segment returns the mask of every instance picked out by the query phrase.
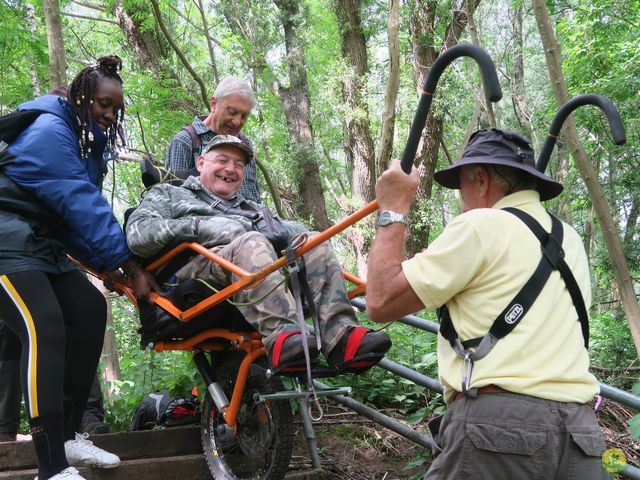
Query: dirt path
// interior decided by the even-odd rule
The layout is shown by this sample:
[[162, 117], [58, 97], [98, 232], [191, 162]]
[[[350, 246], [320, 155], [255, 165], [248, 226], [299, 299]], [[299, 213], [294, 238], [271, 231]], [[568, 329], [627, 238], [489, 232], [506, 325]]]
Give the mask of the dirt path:
[[[326, 473], [321, 479], [340, 480], [420, 480], [431, 461], [431, 457], [425, 449], [339, 405], [327, 404], [325, 418], [315, 427], [322, 465]], [[640, 442], [631, 438], [630, 429], [626, 423], [636, 412], [631, 409], [613, 401], [603, 399], [596, 413], [609, 448], [620, 448], [624, 453], [628, 462], [636, 466], [640, 465]], [[308, 470], [312, 468], [301, 424], [296, 424], [296, 441], [291, 467], [296, 470]], [[417, 428], [426, 433], [426, 425], [421, 424]], [[615, 475], [611, 478], [623, 478]]]
[[[322, 466], [326, 472], [322, 479], [339, 480], [408, 480], [421, 477], [426, 467], [408, 468], [408, 463], [420, 455], [424, 456], [425, 450], [399, 435], [340, 406], [331, 406], [320, 423], [315, 426]], [[295, 470], [311, 469], [311, 464], [301, 424], [296, 424], [296, 440], [291, 466]]]

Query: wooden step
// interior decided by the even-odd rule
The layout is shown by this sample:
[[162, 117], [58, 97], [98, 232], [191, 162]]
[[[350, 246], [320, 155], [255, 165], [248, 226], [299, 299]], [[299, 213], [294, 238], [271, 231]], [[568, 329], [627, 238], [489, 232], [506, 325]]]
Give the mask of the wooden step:
[[[204, 456], [200, 454], [155, 458], [148, 458], [123, 461], [118, 467], [111, 469], [97, 469], [85, 467], [77, 468], [87, 480], [153, 480], [157, 479], [168, 480], [211, 480], [212, 478], [205, 461]], [[0, 472], [0, 480], [33, 480], [37, 474], [37, 469], [29, 469], [27, 470], [17, 470]]]
[[[187, 426], [153, 430], [95, 435], [88, 438], [97, 446], [117, 455], [123, 460], [162, 457], [172, 457], [195, 454], [202, 454], [202, 448], [200, 438], [200, 430], [198, 426]], [[0, 471], [33, 468], [37, 463], [34, 450], [31, 442], [7, 442], [0, 444]]]
[[[200, 437], [200, 430], [198, 426], [187, 426], [155, 430], [95, 435], [88, 438], [96, 445], [118, 455], [122, 461], [120, 465], [113, 469], [99, 469], [84, 467], [77, 468], [87, 480], [185, 480], [213, 480], [203, 455]], [[33, 480], [37, 474], [37, 464], [34, 450], [31, 442], [8, 442], [0, 444], [0, 480]], [[292, 470], [284, 478], [294, 480], [314, 480], [321, 477], [322, 470], [296, 471]]]

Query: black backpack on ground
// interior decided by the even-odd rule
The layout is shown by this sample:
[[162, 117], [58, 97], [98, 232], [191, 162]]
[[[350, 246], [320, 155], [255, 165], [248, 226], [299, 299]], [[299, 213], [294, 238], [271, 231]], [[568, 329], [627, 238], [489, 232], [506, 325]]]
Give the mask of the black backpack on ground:
[[152, 393], [146, 396], [140, 403], [134, 414], [130, 426], [130, 430], [142, 430], [158, 426], [170, 427], [195, 423], [199, 423], [200, 419], [200, 403], [198, 399], [195, 395], [187, 396], [172, 396], [166, 391]]

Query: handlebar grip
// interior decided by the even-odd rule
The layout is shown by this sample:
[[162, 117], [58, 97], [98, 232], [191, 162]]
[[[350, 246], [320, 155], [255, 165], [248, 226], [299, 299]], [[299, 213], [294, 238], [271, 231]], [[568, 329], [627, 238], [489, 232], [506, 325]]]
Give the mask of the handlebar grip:
[[469, 44], [455, 45], [440, 54], [431, 67], [424, 84], [422, 95], [417, 108], [401, 161], [401, 166], [404, 172], [410, 174], [417, 149], [426, 121], [427, 116], [438, 81], [444, 70], [456, 59], [462, 56], [472, 57], [476, 61], [480, 69], [483, 83], [490, 101], [495, 102], [502, 98], [502, 93], [494, 65], [488, 53], [480, 47]]
[[626, 143], [626, 136], [619, 112], [611, 100], [606, 97], [595, 94], [584, 94], [571, 99], [562, 105], [552, 120], [548, 135], [543, 145], [536, 164], [536, 168], [541, 172], [545, 171], [560, 131], [565, 121], [572, 112], [578, 108], [585, 105], [594, 105], [600, 108], [605, 114], [609, 123], [615, 144], [620, 145]]

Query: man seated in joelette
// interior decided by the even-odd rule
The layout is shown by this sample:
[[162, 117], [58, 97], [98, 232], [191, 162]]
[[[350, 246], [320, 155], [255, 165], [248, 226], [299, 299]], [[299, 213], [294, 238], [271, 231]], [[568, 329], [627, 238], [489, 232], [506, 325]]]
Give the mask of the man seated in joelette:
[[[129, 246], [133, 252], [142, 257], [150, 257], [168, 245], [187, 239], [197, 241], [228, 260], [250, 272], [257, 271], [277, 260], [278, 255], [267, 237], [253, 229], [251, 220], [237, 211], [258, 211], [262, 207], [238, 194], [244, 177], [245, 166], [253, 156], [251, 148], [233, 135], [218, 135], [208, 143], [195, 164], [201, 175], [189, 177], [182, 185], [159, 184], [152, 188], [129, 219], [126, 230]], [[340, 265], [332, 250], [330, 242], [325, 242], [304, 255], [307, 279], [317, 307], [322, 351], [329, 365], [340, 369], [347, 361], [369, 353], [385, 354], [392, 344], [387, 334], [359, 327], [346, 291]], [[287, 288], [282, 272], [276, 271], [256, 287], [240, 291], [233, 298], [244, 317], [263, 337], [263, 343], [273, 366], [290, 365], [304, 361], [302, 333], [295, 323], [296, 311], [294, 298]], [[178, 280], [198, 278], [224, 285], [232, 284], [239, 277], [203, 257], [198, 257], [177, 272]], [[298, 222], [282, 221], [290, 239], [308, 230]], [[315, 335], [309, 334], [307, 339], [312, 360], [319, 355]]]

